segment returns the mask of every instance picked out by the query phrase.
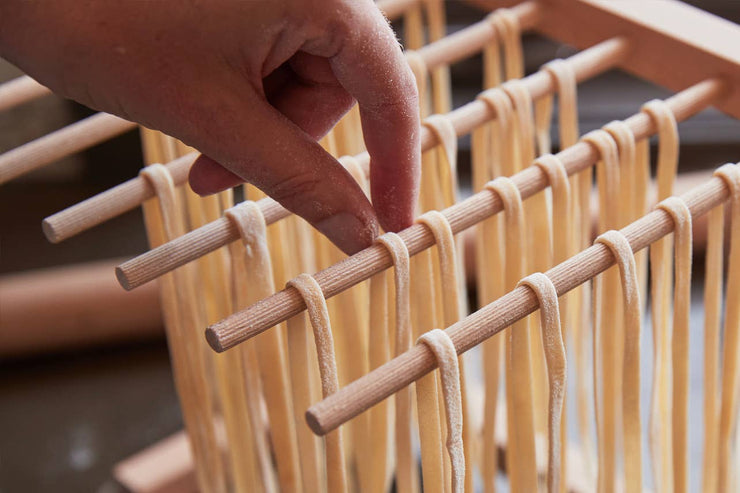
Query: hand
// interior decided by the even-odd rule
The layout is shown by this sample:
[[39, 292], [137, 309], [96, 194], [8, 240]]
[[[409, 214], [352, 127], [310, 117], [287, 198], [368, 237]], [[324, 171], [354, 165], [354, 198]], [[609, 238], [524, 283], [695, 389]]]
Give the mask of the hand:
[[[411, 224], [417, 196], [420, 154], [418, 106], [415, 82], [390, 27], [371, 0], [158, 0], [149, 2], [108, 0], [58, 0], [54, 1], [4, 0], [0, 6], [0, 54], [58, 93], [96, 109], [109, 112], [173, 136], [203, 152], [190, 171], [190, 186], [200, 194], [214, 193], [247, 180], [291, 210], [305, 218], [348, 254], [370, 245], [379, 228], [394, 232]], [[366, 146], [371, 157], [371, 191], [375, 210], [349, 174], [316, 143], [355, 102], [359, 103]]]

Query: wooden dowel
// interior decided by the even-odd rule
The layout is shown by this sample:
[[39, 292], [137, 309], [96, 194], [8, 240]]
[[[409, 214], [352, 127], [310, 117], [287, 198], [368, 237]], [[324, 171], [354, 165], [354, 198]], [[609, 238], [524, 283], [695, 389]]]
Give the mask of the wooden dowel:
[[[144, 179], [137, 177], [125, 183], [54, 215], [44, 220], [43, 228], [50, 242], [58, 243], [74, 235], [98, 225], [139, 205], [145, 200], [153, 197], [153, 193]], [[481, 21], [450, 36], [453, 40], [449, 42], [447, 37], [424, 47], [421, 55], [429, 69], [447, 63], [451, 63], [482, 49], [484, 45], [492, 39], [494, 33], [487, 21]], [[468, 133], [471, 129], [492, 118], [491, 113], [484, 102], [474, 102], [459, 109], [457, 115], [449, 114], [457, 120], [455, 124], [459, 136]], [[591, 77], [590, 73], [594, 70], [591, 63], [596, 67], [596, 74], [614, 65], [606, 56], [600, 57], [595, 50], [590, 49], [578, 54], [573, 66], [582, 64], [581, 80]], [[536, 21], [537, 6], [536, 2], [528, 1], [512, 9], [520, 17], [520, 22], [524, 28], [532, 27]], [[549, 76], [541, 75], [532, 84], [533, 94], [544, 94], [554, 90]], [[433, 137], [426, 128], [422, 128], [422, 142], [425, 150], [434, 144]], [[187, 178], [186, 174], [172, 174], [176, 185], [184, 183]], [[367, 165], [368, 160], [367, 153], [355, 157]], [[100, 205], [105, 203], [106, 214], [102, 216], [99, 212]], [[223, 245], [212, 243], [211, 250], [203, 251], [206, 253]], [[286, 210], [278, 219], [289, 214]], [[235, 236], [228, 241], [235, 241]], [[473, 43], [469, 47], [465, 43]], [[608, 67], [601, 66], [608, 63]]]
[[29, 76], [25, 75], [11, 80], [0, 85], [0, 111], [3, 111], [51, 93], [49, 89], [37, 82]]
[[[229, 222], [219, 220], [145, 253], [123, 264], [116, 269], [116, 274], [124, 289], [133, 289], [195, 259], [238, 239], [238, 235]], [[618, 61], [627, 52], [625, 40], [615, 39], [602, 43], [569, 58], [566, 63], [572, 63], [579, 81], [606, 70]], [[467, 134], [475, 128], [495, 118], [495, 114], [490, 106], [482, 101], [475, 100], [449, 113], [448, 116], [458, 136]], [[523, 79], [523, 83], [531, 92], [533, 98], [538, 98], [556, 90], [552, 79], [546, 72], [537, 72]], [[278, 220], [291, 214], [271, 199], [261, 199], [260, 204], [268, 224]], [[436, 145], [435, 136], [423, 125], [421, 131], [422, 148], [426, 150]], [[367, 173], [368, 154], [364, 153], [356, 157], [364, 165]]]
[[0, 185], [21, 175], [44, 166], [62, 158], [124, 133], [136, 127], [136, 124], [107, 113], [98, 113], [4, 153], [0, 157]]
[[[320, 435], [327, 433], [436, 368], [436, 361], [431, 351], [424, 345], [416, 345], [410, 350], [350, 384], [310, 408], [306, 413], [307, 422], [313, 431]], [[448, 334], [453, 341], [459, 355], [472, 348], [538, 309], [538, 303], [535, 294], [528, 288], [520, 286], [447, 329]], [[614, 264], [615, 260], [609, 248], [601, 244], [595, 244], [546, 272], [560, 296], [599, 274]], [[675, 225], [669, 213], [661, 209], [657, 209], [620, 230], [627, 238], [633, 251], [639, 251], [672, 231]], [[723, 179], [716, 176], [703, 185], [692, 190], [682, 196], [689, 208], [693, 218], [701, 216], [730, 197], [730, 191]]]
[[[144, 284], [160, 276], [239, 239], [239, 233], [232, 221], [225, 217], [222, 217], [145, 253], [126, 262], [116, 267], [115, 272], [117, 278], [122, 287], [127, 290], [131, 290]], [[267, 197], [256, 201], [268, 225], [292, 214], [271, 198]]]
[[[138, 177], [127, 181], [62, 211], [46, 218], [42, 223], [42, 228], [48, 240], [53, 243], [57, 243], [88, 229], [91, 223], [100, 224], [139, 206], [146, 200], [154, 197], [154, 192], [148, 180], [143, 180]], [[175, 182], [184, 182], [187, 178], [189, 170], [198, 153], [191, 153], [169, 162], [166, 166]]]
[[0, 276], [0, 359], [24, 357], [29, 355], [141, 339], [163, 334], [159, 301], [156, 284], [133, 293], [128, 293], [120, 289], [110, 272], [118, 260], [112, 259], [103, 261], [9, 274]]
[[[306, 307], [295, 289], [287, 288], [207, 328], [206, 337], [213, 350], [221, 352], [264, 331], [280, 322], [300, 313]], [[315, 276], [327, 299], [392, 266], [391, 257], [382, 245], [374, 245], [317, 273]], [[501, 211], [503, 206], [498, 196], [486, 191], [482, 191], [442, 211], [450, 222], [454, 233], [458, 233]], [[666, 102], [678, 121], [684, 120], [707, 107], [721, 95], [726, 87], [721, 79], [710, 79], [699, 83], [671, 97]], [[593, 146], [584, 142], [580, 142], [558, 153], [570, 176], [592, 165], [599, 158], [598, 153]], [[524, 199], [544, 189], [548, 184], [546, 174], [537, 166], [530, 166], [511, 177]], [[407, 245], [412, 256], [434, 244], [434, 237], [425, 226], [416, 224], [399, 233]], [[636, 139], [646, 138], [658, 130], [649, 116], [641, 112], [624, 121], [633, 131]]]

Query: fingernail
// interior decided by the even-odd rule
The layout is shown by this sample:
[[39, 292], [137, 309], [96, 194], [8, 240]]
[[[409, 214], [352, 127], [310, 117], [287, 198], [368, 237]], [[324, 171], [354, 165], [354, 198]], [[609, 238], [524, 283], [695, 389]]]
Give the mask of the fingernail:
[[317, 222], [315, 227], [331, 240], [336, 246], [349, 255], [351, 255], [371, 245], [378, 234], [378, 224], [374, 217], [361, 218], [350, 213], [345, 212], [341, 212]]

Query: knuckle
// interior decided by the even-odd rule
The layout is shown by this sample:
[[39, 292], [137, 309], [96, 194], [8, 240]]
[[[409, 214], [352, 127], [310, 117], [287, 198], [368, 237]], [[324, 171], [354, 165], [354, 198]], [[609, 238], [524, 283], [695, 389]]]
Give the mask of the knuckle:
[[300, 172], [274, 183], [270, 190], [272, 198], [281, 203], [292, 203], [296, 201], [303, 201], [317, 190], [319, 185], [320, 179], [315, 173], [309, 172]]

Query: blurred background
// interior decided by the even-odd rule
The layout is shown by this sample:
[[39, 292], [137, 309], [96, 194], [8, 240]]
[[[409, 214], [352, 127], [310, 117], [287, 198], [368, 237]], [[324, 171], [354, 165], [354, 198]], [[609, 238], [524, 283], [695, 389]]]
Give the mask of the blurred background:
[[[119, 491], [110, 473], [115, 463], [182, 428], [161, 325], [156, 288], [153, 284], [127, 294], [116, 284], [112, 267], [121, 260], [146, 251], [147, 244], [140, 210], [133, 211], [56, 246], [48, 243], [39, 227], [43, 218], [135, 176], [142, 166], [138, 131], [133, 131], [14, 180], [0, 188], [0, 439], [0, 492], [91, 491]], [[624, 74], [610, 73], [579, 86], [580, 122], [583, 133], [635, 113], [646, 100], [668, 96], [666, 91]], [[681, 140], [681, 171], [715, 167], [725, 162], [740, 160], [740, 123], [711, 109], [679, 125]], [[4, 152], [94, 113], [75, 103], [50, 95], [0, 113], [0, 152]], [[481, 89], [481, 57], [474, 57], [451, 67], [455, 108], [471, 100]], [[571, 49], [528, 34], [524, 48], [528, 74], [552, 58], [569, 56]], [[449, 33], [480, 20], [485, 14], [456, 1], [447, 1]], [[729, 0], [689, 2], [732, 21], [740, 22], [740, 3]], [[469, 187], [469, 138], [460, 140], [459, 166], [462, 187]], [[0, 83], [22, 75], [15, 67], [0, 59]], [[92, 315], [84, 306], [97, 305]], [[393, 25], [401, 33], [401, 22]]]

